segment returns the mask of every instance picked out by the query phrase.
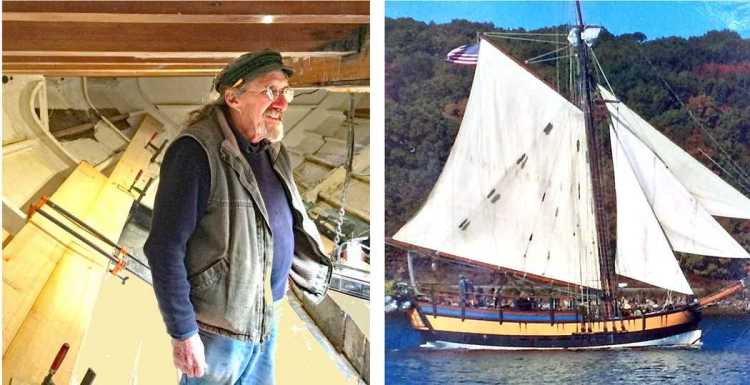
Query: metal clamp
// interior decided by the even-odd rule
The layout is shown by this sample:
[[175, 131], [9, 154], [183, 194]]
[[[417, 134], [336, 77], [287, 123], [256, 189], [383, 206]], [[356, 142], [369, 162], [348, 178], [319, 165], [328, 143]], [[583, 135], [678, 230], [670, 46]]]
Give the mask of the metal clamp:
[[[133, 260], [149, 270], [147, 265], [131, 255], [126, 248], [110, 240], [105, 236], [69, 212], [53, 202], [44, 195], [37, 204], [32, 204], [33, 210], [30, 210], [29, 221], [34, 213], [38, 213], [53, 223], [107, 258], [111, 263], [115, 263], [115, 267], [107, 270], [125, 283], [129, 277], [117, 274], [123, 269], [127, 268], [128, 261]], [[82, 229], [115, 249], [111, 253], [106, 251], [94, 243], [42, 209], [45, 204]]]
[[146, 149], [150, 148], [154, 150], [154, 152], [150, 160], [150, 163], [157, 163], [156, 159], [159, 155], [164, 149], [169, 140], [165, 139], [161, 145], [157, 146], [152, 143], [158, 134], [158, 132], [154, 132], [154, 133], [144, 147], [144, 149]]
[[135, 202], [140, 204], [140, 203], [143, 198], [153, 182], [155, 178], [150, 177], [143, 188], [136, 187], [136, 185], [143, 173], [143, 169], [139, 170], [139, 171], [128, 189], [128, 193], [134, 191], [138, 193], [138, 197]]

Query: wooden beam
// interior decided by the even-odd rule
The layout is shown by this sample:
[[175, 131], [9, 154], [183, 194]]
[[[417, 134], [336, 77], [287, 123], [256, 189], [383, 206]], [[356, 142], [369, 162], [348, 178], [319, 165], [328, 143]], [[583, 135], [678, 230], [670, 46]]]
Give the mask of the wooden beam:
[[295, 74], [291, 79], [292, 85], [299, 88], [303, 85], [313, 87], [324, 87], [330, 85], [343, 85], [340, 83], [347, 83], [353, 85], [364, 85], [361, 83], [369, 84], [370, 75], [369, 71], [370, 65], [370, 58], [369, 51], [362, 52], [364, 53], [333, 59], [335, 60], [326, 60], [318, 58], [307, 59], [299, 59], [289, 62], [295, 70]]
[[127, 13], [84, 13], [62, 12], [3, 12], [3, 21], [42, 22], [109, 23], [129, 23], [136, 24], [163, 23], [178, 24], [182, 23], [191, 24], [318, 24], [369, 24], [369, 15], [321, 14], [297, 14], [293, 15], [281, 14], [235, 14], [225, 15], [159, 14]]
[[[39, 74], [47, 76], [129, 77], [176, 76], [200, 76], [213, 77], [232, 59], [213, 60], [199, 59], [191, 60], [183, 58], [171, 63], [166, 59], [143, 61], [132, 58], [123, 58], [121, 64], [115, 56], [104, 59], [85, 61], [62, 57], [48, 58], [52, 61], [40, 61], [40, 58], [31, 56], [26, 59], [18, 56], [3, 56], [3, 73], [7, 75], [18, 74]], [[339, 87], [369, 85], [369, 52], [342, 57], [287, 58], [285, 62], [295, 70], [295, 75], [290, 79], [292, 87]]]
[[[113, 51], [109, 52], [91, 51], [27, 50], [19, 51], [3, 49], [3, 60], [28, 61], [37, 61], [62, 60], [76, 62], [92, 60], [96, 61], [121, 60], [137, 62], [146, 60], [161, 61], [169, 61], [184, 60], [209, 62], [214, 61], [231, 60], [249, 51], [185, 51], [177, 52], [155, 51]], [[283, 57], [294, 58], [329, 57], [336, 57], [352, 55], [355, 51], [332, 51], [280, 51]]]
[[218, 71], [218, 69], [79, 69], [51, 68], [47, 69], [33, 68], [21, 69], [3, 66], [3, 73], [10, 74], [28, 75], [37, 74], [48, 76], [73, 77], [74, 76], [99, 77], [181, 77], [185, 76], [194, 77], [206, 76], [213, 77]]
[[182, 24], [157, 23], [141, 24], [90, 22], [92, 23], [59, 23], [37, 22], [3, 21], [3, 49], [7, 51], [30, 51], [139, 52], [250, 52], [272, 47], [280, 51], [323, 51], [334, 42], [345, 41], [357, 35], [359, 30], [357, 25], [345, 24], [288, 24], [281, 26], [273, 24]]
[[71, 1], [67, 2], [53, 1], [3, 1], [3, 11], [8, 12], [37, 12], [41, 10], [48, 12], [83, 13], [108, 13], [208, 15], [277, 14], [293, 15], [310, 14], [369, 15], [369, 0], [356, 0], [354, 1], [209, 1]]
[[[53, 131], [50, 131], [54, 137], [58, 139], [64, 137], [72, 135], [80, 134], [87, 131], [94, 129], [95, 127], [100, 121], [92, 122], [85, 123], [70, 127]], [[113, 123], [125, 120], [125, 119], [129, 118], [130, 114], [122, 114], [106, 118]]]

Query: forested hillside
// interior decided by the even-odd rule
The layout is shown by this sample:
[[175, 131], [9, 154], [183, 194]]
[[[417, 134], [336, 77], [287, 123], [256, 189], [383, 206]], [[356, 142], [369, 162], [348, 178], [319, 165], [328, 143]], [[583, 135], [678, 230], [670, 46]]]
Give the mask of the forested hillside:
[[[616, 36], [604, 31], [593, 48], [616, 94], [629, 106], [696, 158], [746, 195], [750, 195], [750, 96], [750, 42], [732, 31], [712, 31], [703, 36], [686, 39], [674, 37], [650, 40], [640, 32]], [[390, 236], [414, 214], [427, 196], [440, 173], [455, 138], [471, 86], [474, 67], [445, 62], [446, 53], [457, 46], [474, 43], [478, 32], [505, 31], [490, 24], [457, 20], [448, 24], [428, 24], [410, 19], [386, 19], [385, 68], [386, 147], [385, 198], [386, 236]], [[740, 276], [745, 261], [709, 259], [697, 256], [680, 255], [683, 267], [697, 275], [715, 278], [728, 278]], [[530, 70], [567, 95], [569, 63], [565, 60], [526, 65]], [[551, 44], [496, 38], [493, 42], [521, 62], [554, 49]], [[750, 220], [722, 219], [722, 223], [746, 249], [750, 249]], [[558, 26], [530, 32], [567, 34], [568, 26]], [[607, 207], [615, 206], [611, 200]]]

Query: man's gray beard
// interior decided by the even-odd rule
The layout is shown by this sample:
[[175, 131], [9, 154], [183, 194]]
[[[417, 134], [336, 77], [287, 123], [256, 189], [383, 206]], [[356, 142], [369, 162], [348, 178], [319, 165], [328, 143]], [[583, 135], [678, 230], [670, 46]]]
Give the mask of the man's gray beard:
[[284, 129], [283, 122], [279, 121], [275, 128], [269, 129], [264, 122], [256, 128], [256, 135], [258, 135], [260, 139], [258, 141], [266, 139], [273, 143], [281, 141], [283, 137], [284, 133]]
[[281, 141], [283, 137], [284, 133], [284, 129], [283, 122], [280, 121], [273, 129], [268, 129], [267, 128], [265, 137], [270, 141], [273, 143]]

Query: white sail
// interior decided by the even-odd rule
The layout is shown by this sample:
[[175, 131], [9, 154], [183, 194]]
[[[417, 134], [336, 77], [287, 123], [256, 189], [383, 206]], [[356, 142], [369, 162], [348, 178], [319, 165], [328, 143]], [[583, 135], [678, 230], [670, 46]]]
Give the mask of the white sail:
[[488, 42], [483, 40], [470, 96], [460, 130], [441, 175], [421, 210], [394, 236], [396, 240], [481, 262], [600, 289], [597, 244], [583, 115], [581, 111]]
[[693, 293], [676, 259], [642, 188], [634, 170], [637, 166], [632, 163], [623, 144], [623, 139], [616, 130], [610, 129], [610, 134], [613, 156], [617, 201], [617, 251], [615, 268], [618, 274], [660, 287], [686, 294]]
[[[666, 165], [645, 144], [623, 125], [614, 122], [614, 129], [616, 133], [620, 150], [624, 152], [630, 167], [644, 196], [670, 242], [673, 250], [702, 255], [736, 258], [750, 258], [749, 254], [742, 247], [708, 212], [701, 204], [680, 182]], [[618, 198], [620, 197], [618, 185]]]
[[[711, 215], [727, 217], [750, 219], [750, 200], [724, 181], [702, 164], [697, 161], [622, 103], [606, 102], [615, 127], [624, 126], [634, 134], [654, 152], [661, 159], [671, 172], [687, 189]], [[599, 89], [604, 99], [610, 101], [616, 100], [615, 96], [600, 85]]]

